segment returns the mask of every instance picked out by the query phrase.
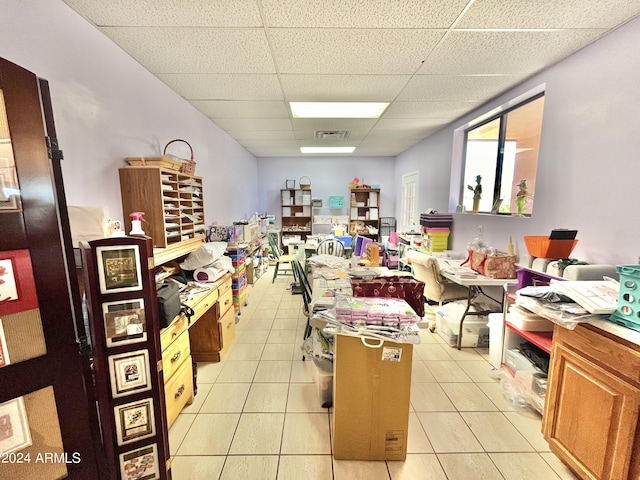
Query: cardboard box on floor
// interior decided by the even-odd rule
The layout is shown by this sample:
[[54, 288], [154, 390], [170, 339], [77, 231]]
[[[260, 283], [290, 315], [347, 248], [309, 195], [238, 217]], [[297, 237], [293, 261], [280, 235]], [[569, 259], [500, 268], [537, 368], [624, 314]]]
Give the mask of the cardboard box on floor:
[[[413, 345], [385, 342], [377, 348], [371, 348], [363, 345], [361, 338], [341, 335], [337, 335], [334, 352], [333, 454], [335, 459], [354, 460], [406, 460]], [[377, 340], [365, 340], [371, 345], [378, 345]]]

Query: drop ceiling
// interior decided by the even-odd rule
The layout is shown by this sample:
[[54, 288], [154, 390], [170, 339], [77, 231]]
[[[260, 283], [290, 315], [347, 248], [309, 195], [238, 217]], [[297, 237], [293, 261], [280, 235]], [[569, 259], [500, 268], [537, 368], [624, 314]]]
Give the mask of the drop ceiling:
[[[570, 55], [640, 14], [640, 2], [625, 0], [247, 0], [63, 0], [151, 72], [257, 157], [301, 157], [300, 146], [357, 146], [352, 156], [395, 156], [470, 111], [536, 73]], [[294, 119], [287, 104], [291, 101], [391, 102], [380, 119]], [[316, 138], [315, 132], [349, 132], [346, 139], [326, 134]]]

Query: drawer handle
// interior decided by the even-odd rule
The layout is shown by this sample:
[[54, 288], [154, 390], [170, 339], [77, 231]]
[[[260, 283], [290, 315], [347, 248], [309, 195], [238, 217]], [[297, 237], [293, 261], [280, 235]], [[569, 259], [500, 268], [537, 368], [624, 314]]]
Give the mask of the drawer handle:
[[172, 334], [172, 338], [175, 338], [178, 334], [177, 332], [173, 332]]
[[174, 399], [177, 399], [184, 393], [185, 389], [184, 383], [183, 385], [181, 385], [177, 391], [174, 396]]
[[228, 298], [225, 302], [225, 306], [228, 305], [228, 304], [230, 300]]
[[177, 351], [171, 358], [171, 363], [174, 363], [180, 359], [181, 355], [181, 351]]

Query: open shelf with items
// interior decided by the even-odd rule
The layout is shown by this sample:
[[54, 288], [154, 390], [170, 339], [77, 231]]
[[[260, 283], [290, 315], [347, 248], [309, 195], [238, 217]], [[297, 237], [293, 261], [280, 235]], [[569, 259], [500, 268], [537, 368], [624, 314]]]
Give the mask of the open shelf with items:
[[303, 189], [281, 189], [281, 229], [283, 237], [288, 236], [300, 236], [303, 241], [312, 233], [312, 221], [313, 215], [312, 211], [311, 190]]
[[[542, 350], [544, 356], [550, 356], [553, 338], [552, 323], [548, 331], [534, 331], [521, 328], [512, 321], [510, 310], [511, 306], [516, 304], [516, 290], [528, 286], [535, 285], [548, 284], [552, 278], [556, 278], [541, 272], [537, 272], [529, 269], [520, 269], [518, 272], [518, 284], [513, 284], [506, 287], [504, 296], [503, 317], [502, 360], [501, 365], [504, 370], [514, 375], [516, 370], [513, 367], [513, 358], [507, 359], [508, 352], [518, 348], [525, 342], [529, 342]], [[513, 357], [513, 352], [509, 355]]]
[[119, 170], [124, 223], [126, 233], [131, 230], [130, 212], [144, 212], [144, 221], [141, 228], [151, 237], [155, 248], [167, 248], [182, 242], [205, 238], [204, 207], [202, 179], [173, 170], [154, 167], [126, 167]]
[[[380, 202], [380, 189], [364, 188], [350, 189], [350, 234], [356, 234], [377, 240], [379, 236], [380, 222], [379, 208]], [[367, 227], [371, 227], [375, 229], [376, 233], [370, 233]]]

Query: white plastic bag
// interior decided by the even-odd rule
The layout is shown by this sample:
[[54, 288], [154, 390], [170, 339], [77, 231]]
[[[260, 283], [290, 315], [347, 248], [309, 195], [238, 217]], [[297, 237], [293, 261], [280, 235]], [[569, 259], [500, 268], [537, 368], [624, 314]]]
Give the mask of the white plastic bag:
[[192, 252], [187, 257], [179, 266], [184, 270], [193, 270], [210, 265], [223, 256], [226, 251], [227, 246], [227, 242], [210, 242], [202, 245]]

